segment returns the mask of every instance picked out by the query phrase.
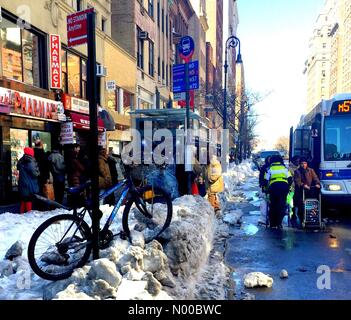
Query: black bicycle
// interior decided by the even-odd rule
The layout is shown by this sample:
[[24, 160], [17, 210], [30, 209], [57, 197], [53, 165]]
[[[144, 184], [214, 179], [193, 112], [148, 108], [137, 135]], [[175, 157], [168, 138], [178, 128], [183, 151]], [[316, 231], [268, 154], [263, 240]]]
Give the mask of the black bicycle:
[[[57, 208], [73, 211], [73, 214], [63, 214], [52, 217], [39, 226], [31, 237], [28, 247], [28, 259], [31, 267], [38, 276], [48, 280], [60, 280], [70, 277], [74, 269], [84, 266], [89, 259], [92, 249], [92, 229], [86, 221], [86, 212], [91, 216], [91, 200], [88, 195], [92, 183], [89, 182], [81, 186], [69, 189], [68, 194], [72, 197], [77, 199], [84, 194], [83, 206], [79, 207], [79, 201], [75, 201], [76, 205], [72, 208], [67, 207], [37, 195], [37, 199]], [[172, 202], [170, 196], [162, 188], [150, 185], [137, 188], [129, 176], [124, 181], [110, 188], [100, 195], [100, 201], [118, 192], [116, 199], [116, 204], [99, 235], [99, 249], [106, 249], [116, 236], [131, 240], [131, 216], [137, 217], [139, 230], [147, 231], [146, 243], [158, 238], [170, 225], [172, 218]], [[111, 232], [110, 227], [122, 205], [125, 205], [122, 217], [122, 225], [123, 231], [115, 235]]]

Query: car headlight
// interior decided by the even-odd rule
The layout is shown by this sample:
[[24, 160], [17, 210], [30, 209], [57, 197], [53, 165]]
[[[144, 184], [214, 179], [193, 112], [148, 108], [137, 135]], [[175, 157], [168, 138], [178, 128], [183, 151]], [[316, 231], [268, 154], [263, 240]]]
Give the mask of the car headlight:
[[342, 190], [342, 186], [338, 184], [327, 184], [329, 185], [325, 185], [325, 189], [329, 191], [340, 191]]

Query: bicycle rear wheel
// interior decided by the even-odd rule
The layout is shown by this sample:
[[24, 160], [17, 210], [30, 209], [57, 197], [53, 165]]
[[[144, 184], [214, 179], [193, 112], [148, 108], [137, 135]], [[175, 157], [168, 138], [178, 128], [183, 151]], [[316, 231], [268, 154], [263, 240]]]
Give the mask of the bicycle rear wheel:
[[73, 273], [74, 269], [81, 267], [88, 261], [92, 249], [91, 232], [89, 226], [84, 220], [69, 214], [65, 214], [52, 217], [41, 224], [31, 237], [28, 247], [28, 259], [31, 267], [35, 273], [43, 279], [56, 281], [68, 278]]
[[[130, 233], [131, 228], [137, 223], [143, 227], [142, 230], [144, 234], [146, 243], [158, 238], [169, 226], [171, 222], [173, 211], [171, 197], [161, 188], [150, 185], [145, 186], [145, 187], [138, 189], [138, 193], [134, 195], [130, 201], [128, 201], [125, 207], [122, 218], [122, 224], [124, 232], [129, 238], [131, 238]], [[133, 203], [136, 205], [132, 208]]]

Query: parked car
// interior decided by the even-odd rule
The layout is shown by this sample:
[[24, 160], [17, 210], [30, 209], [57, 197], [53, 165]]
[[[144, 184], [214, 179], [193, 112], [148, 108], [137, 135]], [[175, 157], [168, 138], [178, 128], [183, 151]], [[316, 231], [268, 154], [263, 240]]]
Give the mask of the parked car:
[[261, 151], [258, 156], [257, 161], [256, 159], [257, 165], [260, 169], [265, 162], [265, 159], [270, 156], [276, 155], [280, 155], [282, 154], [278, 151], [276, 150], [268, 150], [270, 151], [264, 150], [266, 151]]

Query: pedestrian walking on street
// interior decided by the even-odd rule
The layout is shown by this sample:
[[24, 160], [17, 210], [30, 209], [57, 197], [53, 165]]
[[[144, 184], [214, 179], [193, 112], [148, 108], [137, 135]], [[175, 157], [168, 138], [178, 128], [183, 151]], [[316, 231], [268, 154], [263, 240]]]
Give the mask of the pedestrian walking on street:
[[293, 179], [288, 169], [285, 167], [283, 158], [280, 156], [272, 156], [270, 160], [271, 164], [265, 176], [265, 184], [268, 188], [270, 206], [269, 204], [269, 222], [271, 228], [282, 228], [282, 221], [284, 217], [286, 209], [286, 205], [287, 197], [291, 185], [293, 181]]
[[224, 191], [224, 180], [222, 174], [222, 168], [220, 163], [215, 155], [213, 155], [207, 170], [207, 176], [209, 183], [209, 187], [207, 192], [208, 196], [208, 200], [214, 209], [216, 213], [217, 217], [220, 213], [221, 208], [220, 204], [220, 201], [218, 196], [218, 192], [219, 193]]
[[39, 187], [38, 178], [40, 174], [37, 162], [34, 157], [34, 149], [26, 147], [24, 149], [24, 153], [23, 157], [19, 160], [17, 164], [17, 168], [19, 172], [19, 179], [18, 188], [20, 196], [21, 202], [20, 210], [21, 214], [25, 213], [32, 210], [32, 203], [34, 194], [39, 194]]

